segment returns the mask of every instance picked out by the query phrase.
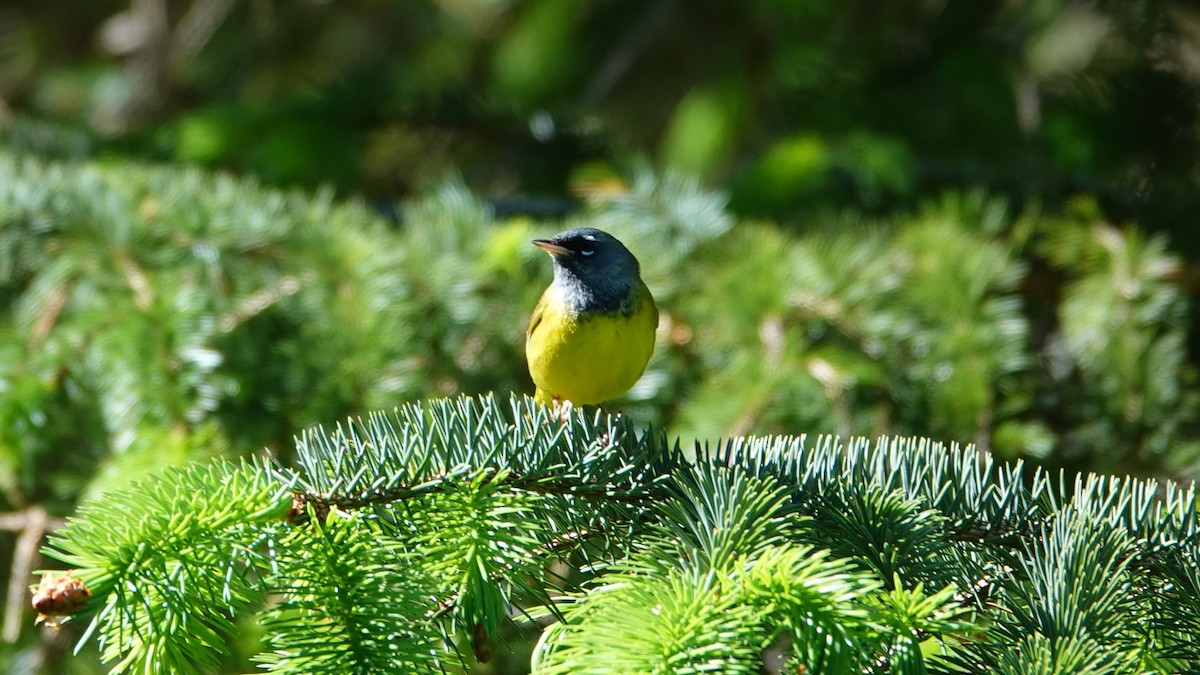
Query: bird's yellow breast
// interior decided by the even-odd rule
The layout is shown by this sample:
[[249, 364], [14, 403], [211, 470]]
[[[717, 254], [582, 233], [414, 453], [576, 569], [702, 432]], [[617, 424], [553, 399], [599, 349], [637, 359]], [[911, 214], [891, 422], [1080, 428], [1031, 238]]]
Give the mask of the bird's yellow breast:
[[555, 400], [568, 400], [577, 405], [599, 403], [617, 397], [629, 389], [642, 375], [653, 350], [658, 313], [649, 290], [640, 281], [630, 313], [575, 312], [568, 307], [555, 284], [548, 287], [534, 312], [527, 338], [526, 351], [530, 372], [537, 389], [537, 400], [548, 404]]

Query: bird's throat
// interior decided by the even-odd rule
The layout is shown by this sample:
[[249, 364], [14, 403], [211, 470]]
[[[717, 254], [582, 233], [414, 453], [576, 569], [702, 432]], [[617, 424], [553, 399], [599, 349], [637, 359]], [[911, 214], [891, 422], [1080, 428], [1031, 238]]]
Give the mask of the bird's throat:
[[627, 314], [633, 311], [635, 302], [633, 290], [629, 285], [606, 279], [602, 280], [586, 280], [565, 267], [556, 266], [554, 282], [564, 303], [571, 311], [582, 314], [594, 312]]

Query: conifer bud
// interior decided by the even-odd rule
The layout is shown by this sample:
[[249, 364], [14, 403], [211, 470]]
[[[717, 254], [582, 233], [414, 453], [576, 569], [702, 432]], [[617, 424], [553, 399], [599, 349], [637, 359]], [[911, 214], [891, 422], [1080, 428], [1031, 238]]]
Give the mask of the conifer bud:
[[92, 594], [81, 579], [74, 577], [68, 572], [48, 572], [44, 574], [38, 587], [33, 593], [33, 607], [39, 614], [34, 624], [46, 622], [57, 627], [59, 617], [72, 614], [84, 608]]

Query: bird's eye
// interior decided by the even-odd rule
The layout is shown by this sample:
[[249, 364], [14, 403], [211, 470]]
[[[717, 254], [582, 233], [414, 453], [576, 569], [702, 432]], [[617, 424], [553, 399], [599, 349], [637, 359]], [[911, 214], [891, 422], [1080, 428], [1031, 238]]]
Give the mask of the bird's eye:
[[580, 254], [584, 256], [592, 256], [595, 252], [595, 246], [592, 242], [588, 241], [583, 243], [579, 248]]

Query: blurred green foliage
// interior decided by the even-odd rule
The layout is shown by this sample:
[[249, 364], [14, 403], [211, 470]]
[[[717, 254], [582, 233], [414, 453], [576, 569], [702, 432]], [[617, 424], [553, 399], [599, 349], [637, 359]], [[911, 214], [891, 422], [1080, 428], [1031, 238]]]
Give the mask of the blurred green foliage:
[[[101, 493], [105, 480], [215, 452], [286, 451], [294, 434], [309, 425], [432, 395], [530, 389], [522, 354], [526, 316], [548, 279], [550, 269], [529, 238], [587, 224], [615, 232], [637, 252], [664, 314], [658, 348], [645, 378], [616, 407], [645, 422], [705, 440], [732, 434], [822, 431], [850, 434], [904, 433], [970, 441], [1009, 457], [1033, 457], [1053, 464], [1188, 475], [1195, 471], [1197, 385], [1185, 348], [1187, 303], [1178, 286], [1180, 262], [1162, 238], [1105, 223], [1091, 200], [1079, 200], [1061, 217], [1013, 208], [980, 192], [955, 193], [883, 220], [846, 214], [802, 236], [768, 223], [738, 223], [726, 209], [726, 197], [691, 180], [635, 166], [623, 174], [593, 172], [576, 179], [583, 209], [559, 222], [500, 216], [458, 181], [401, 204], [402, 224], [389, 223], [359, 202], [278, 189], [200, 170], [90, 162], [51, 163], [9, 153], [0, 156], [0, 294], [9, 309], [3, 329], [4, 483], [12, 505], [57, 498], [65, 509], [82, 490]], [[54, 471], [32, 470], [72, 446]], [[1059, 298], [1038, 297], [1050, 276]]]
[[293, 435], [308, 426], [426, 396], [530, 388], [522, 357], [523, 321], [549, 277], [548, 264], [526, 240], [577, 224], [606, 228], [631, 245], [664, 311], [657, 351], [645, 378], [616, 406], [633, 418], [705, 440], [732, 433], [922, 434], [1056, 466], [1194, 478], [1200, 474], [1196, 214], [1200, 212], [1200, 12], [1182, 1], [1098, 5], [1054, 0], [1009, 3], [468, 0], [321, 3], [15, 0], [0, 10], [0, 511], [40, 504], [57, 514], [143, 473], [212, 454], [288, 453]]
[[564, 192], [569, 171], [591, 161], [653, 156], [658, 165], [732, 184], [732, 205], [737, 213], [765, 215], [801, 226], [827, 206], [852, 204], [883, 211], [939, 194], [946, 188], [981, 185], [993, 193], [1055, 205], [1079, 191], [1096, 195], [1110, 212], [1156, 229], [1187, 232], [1199, 201], [1193, 160], [1200, 148], [1200, 12], [1186, 2], [1096, 4], [1051, 0], [1005, 3], [703, 1], [449, 0], [397, 3], [351, 0], [334, 3], [233, 2], [229, 0], [99, 0], [82, 9], [56, 0], [15, 0], [0, 12], [0, 108], [80, 126], [96, 136], [102, 151], [232, 168], [285, 184], [326, 185], [387, 200], [433, 188], [452, 167], [490, 196]]

